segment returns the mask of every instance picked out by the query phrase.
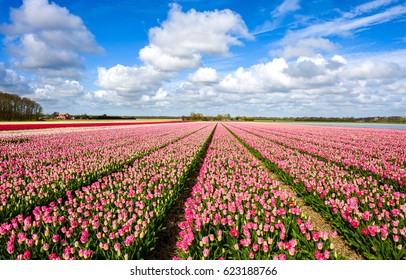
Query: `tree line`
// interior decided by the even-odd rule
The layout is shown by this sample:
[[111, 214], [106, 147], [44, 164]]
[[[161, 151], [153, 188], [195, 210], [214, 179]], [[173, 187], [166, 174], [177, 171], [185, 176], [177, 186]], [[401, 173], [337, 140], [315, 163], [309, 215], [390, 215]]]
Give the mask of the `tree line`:
[[190, 116], [181, 116], [182, 121], [183, 120], [200, 121], [254, 121], [254, 117], [244, 116], [239, 116], [231, 117], [231, 115], [227, 113], [228, 114], [219, 114], [216, 116], [207, 116], [200, 113], [196, 113], [192, 112], [191, 114], [190, 112]]
[[37, 120], [41, 117], [42, 113], [42, 108], [40, 104], [35, 101], [25, 97], [21, 97], [17, 95], [8, 93], [0, 92], [0, 120], [5, 121], [16, 121]]
[[280, 118], [276, 117], [272, 118], [268, 117], [255, 117], [256, 120], [262, 120], [280, 122], [334, 122], [367, 123], [406, 123], [406, 116], [378, 116], [374, 117], [284, 117]]
[[188, 116], [181, 116], [182, 120], [197, 121], [262, 121], [285, 122], [346, 122], [369, 123], [406, 123], [406, 116], [388, 116], [366, 117], [301, 117], [265, 117], [237, 116], [233, 117], [228, 114], [219, 114], [216, 116], [209, 116], [198, 113], [193, 112]]

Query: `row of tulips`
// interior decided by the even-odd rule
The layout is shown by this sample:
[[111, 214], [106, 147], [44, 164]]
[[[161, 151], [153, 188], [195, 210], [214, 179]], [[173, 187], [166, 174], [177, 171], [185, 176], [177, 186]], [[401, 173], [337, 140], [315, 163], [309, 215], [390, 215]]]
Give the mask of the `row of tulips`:
[[269, 125], [263, 124], [251, 125], [243, 125], [242, 123], [241, 127], [245, 127], [251, 131], [255, 131], [271, 140], [299, 150], [305, 152], [310, 153], [325, 159], [327, 161], [333, 161], [347, 168], [357, 169], [367, 175], [366, 171], [375, 176], [379, 180], [400, 186], [400, 190], [406, 183], [406, 131], [398, 130], [366, 129], [359, 129], [338, 127], [333, 129], [326, 127], [315, 126]]
[[66, 133], [38, 134], [15, 137], [5, 136], [0, 139], [0, 222], [4, 221], [21, 213], [28, 214], [34, 205], [44, 205], [61, 196], [68, 190], [72, 191], [89, 184], [104, 176], [122, 169], [125, 164], [129, 164], [136, 159], [204, 127], [204, 124], [177, 124], [142, 127], [134, 127], [103, 129], [88, 131], [74, 131]]
[[406, 254], [404, 248], [406, 244], [406, 194], [396, 191], [392, 185], [381, 185], [375, 180], [347, 170], [332, 163], [321, 161], [315, 157], [281, 145], [262, 137], [239, 128], [240, 125], [227, 126], [241, 140], [274, 172], [283, 180], [293, 186], [296, 192], [317, 210], [321, 212], [336, 228], [339, 233], [344, 236], [351, 245], [356, 246], [359, 252], [369, 259], [406, 259]]
[[287, 191], [279, 189], [278, 184], [269, 177], [267, 173], [253, 157], [223, 126], [219, 125], [215, 132], [198, 177], [198, 182], [193, 186], [191, 195], [187, 200], [184, 207], [184, 220], [178, 224], [180, 230], [177, 243], [178, 253], [174, 259], [281, 259], [334, 259], [341, 258], [333, 252], [334, 245], [328, 233], [315, 230], [310, 220], [303, 215]]
[[64, 122], [42, 123], [32, 123], [0, 124], [0, 131], [14, 131], [19, 133], [22, 130], [42, 130], [47, 129], [70, 128], [79, 128], [98, 127], [96, 128], [105, 127], [117, 126], [140, 125], [158, 124], [165, 123], [176, 123], [181, 121], [159, 122], [160, 121], [147, 122], [138, 122], [140, 121], [133, 122], [130, 121], [126, 122]]
[[206, 148], [214, 125], [207, 125], [203, 128], [183, 138], [134, 161], [131, 166], [125, 166], [122, 171], [110, 174], [87, 186], [75, 191], [66, 191], [66, 195], [57, 199], [46, 205], [37, 205], [30, 215], [19, 215], [0, 225], [0, 259], [141, 259], [151, 250], [162, 227], [162, 222], [185, 182], [190, 176], [190, 172], [194, 169], [197, 161]]

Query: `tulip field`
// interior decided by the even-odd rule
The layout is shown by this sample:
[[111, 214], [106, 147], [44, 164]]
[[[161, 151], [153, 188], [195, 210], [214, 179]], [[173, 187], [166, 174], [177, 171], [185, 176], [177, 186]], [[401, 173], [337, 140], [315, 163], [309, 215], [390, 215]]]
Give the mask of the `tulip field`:
[[331, 254], [332, 245], [327, 232], [318, 231], [314, 229], [310, 220], [302, 215], [287, 191], [279, 190], [277, 182], [271, 180], [266, 172], [260, 168], [259, 162], [233, 137], [221, 125], [216, 131], [199, 175], [198, 182], [192, 189], [191, 196], [185, 203], [185, 221], [180, 223], [180, 240], [177, 244], [184, 258], [206, 259], [337, 259], [335, 255]]
[[[257, 123], [240, 123], [187, 122], [140, 126], [133, 125], [107, 126], [100, 128], [67, 130], [58, 127], [45, 133], [46, 129], [30, 132], [0, 133], [0, 259], [42, 259], [46, 260], [97, 259], [148, 259], [152, 251], [161, 249], [156, 245], [171, 211], [176, 204], [182, 211], [176, 219], [178, 230], [172, 236], [176, 244], [171, 259], [220, 259], [257, 260], [276, 259], [336, 260], [349, 258], [336, 249], [335, 238], [340, 238], [364, 259], [406, 259], [406, 131], [396, 130]], [[315, 211], [321, 214], [323, 221], [335, 230], [329, 231], [318, 228], [296, 200], [296, 195]]]
[[406, 131], [367, 129], [332, 128], [320, 127], [249, 125], [241, 124], [239, 125], [229, 125], [230, 130], [255, 154], [262, 159], [265, 165], [283, 181], [288, 184], [310, 205], [321, 213], [324, 217], [340, 234], [367, 259], [406, 259], [406, 229], [406, 196], [404, 186], [406, 182]]

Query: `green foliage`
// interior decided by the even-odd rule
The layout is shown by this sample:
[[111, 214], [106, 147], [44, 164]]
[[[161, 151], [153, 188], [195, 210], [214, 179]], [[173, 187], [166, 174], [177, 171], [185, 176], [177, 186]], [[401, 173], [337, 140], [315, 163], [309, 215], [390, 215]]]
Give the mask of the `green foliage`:
[[0, 92], [0, 121], [31, 120], [38, 120], [42, 115], [42, 108], [39, 103], [35, 101], [25, 97], [21, 98], [20, 96], [13, 94]]

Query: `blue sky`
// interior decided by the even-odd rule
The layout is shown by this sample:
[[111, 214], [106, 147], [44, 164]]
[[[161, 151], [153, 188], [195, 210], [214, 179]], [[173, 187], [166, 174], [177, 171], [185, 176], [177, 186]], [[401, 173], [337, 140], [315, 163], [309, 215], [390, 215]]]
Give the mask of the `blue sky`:
[[172, 1], [142, 0], [138, 1], [120, 0], [71, 1], [67, 0], [0, 0], [0, 91], [13, 93], [37, 100], [48, 114], [56, 111], [77, 114], [145, 115], [189, 115], [192, 111], [210, 115], [225, 114], [259, 116], [373, 116], [406, 115], [406, 3], [400, 0], [349, 1], [315, 0], [204, 1], [194, 0]]

